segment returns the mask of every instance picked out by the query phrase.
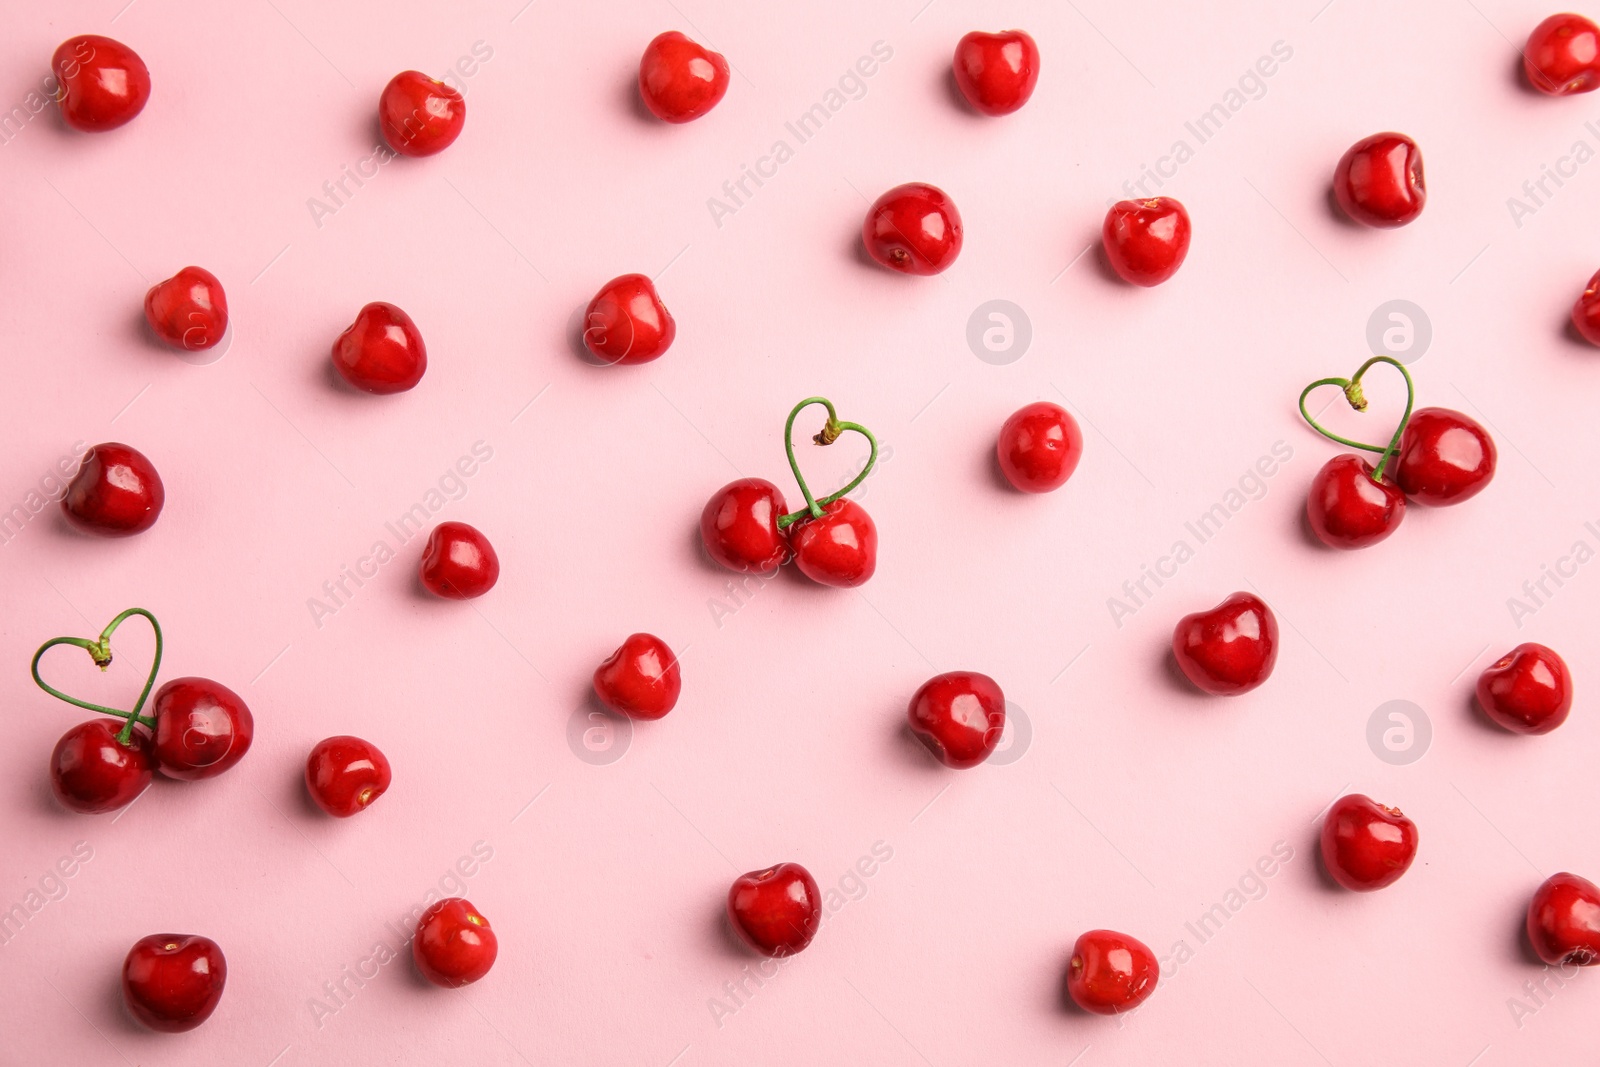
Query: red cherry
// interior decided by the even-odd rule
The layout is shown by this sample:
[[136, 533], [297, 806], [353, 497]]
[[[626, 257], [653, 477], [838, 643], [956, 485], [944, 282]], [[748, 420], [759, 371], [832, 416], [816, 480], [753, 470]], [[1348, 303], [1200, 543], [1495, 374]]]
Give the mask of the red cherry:
[[399, 307], [382, 301], [365, 304], [352, 324], [333, 343], [332, 356], [336, 368], [352, 386], [373, 394], [390, 394], [408, 390], [416, 386], [426, 372], [427, 358], [425, 343], [413, 320]]
[[1443, 506], [1460, 503], [1476, 495], [1490, 483], [1496, 468], [1497, 450], [1492, 438], [1479, 423], [1462, 413], [1446, 408], [1429, 407], [1415, 410], [1407, 424], [1395, 462], [1395, 480], [1404, 492], [1419, 503], [1431, 506]]
[[226, 960], [215, 941], [203, 936], [160, 933], [143, 937], [129, 950], [122, 969], [123, 1000], [131, 1016], [150, 1029], [171, 1034], [191, 1030], [206, 1022], [221, 1001], [227, 975]]
[[1564, 872], [1553, 875], [1538, 887], [1529, 903], [1526, 927], [1529, 941], [1536, 954], [1547, 964], [1587, 966], [1600, 962], [1600, 888], [1588, 880], [1573, 874]]
[[1169, 279], [1185, 261], [1191, 238], [1191, 224], [1188, 214], [1180, 202], [1169, 196], [1136, 201], [1128, 200], [1118, 202], [1109, 209], [1102, 226], [1102, 240], [1108, 262], [1122, 279], [1135, 285], [1151, 287]]
[[1191, 682], [1205, 692], [1217, 695], [1237, 695], [1255, 689], [1270, 677], [1277, 657], [1278, 627], [1273, 613], [1258, 596], [1237, 591], [1212, 609], [1184, 616], [1175, 628], [1171, 646], [1178, 665]]
[[768, 957], [785, 957], [801, 951], [810, 944], [820, 926], [822, 915], [822, 899], [817, 883], [807, 870], [799, 864], [786, 862], [763, 870], [743, 874], [733, 882], [728, 895], [728, 915], [732, 928], [750, 948]]
[[1063, 407], [1047, 402], [1038, 402], [1024, 406], [1010, 416], [1002, 426], [997, 445], [998, 459], [1004, 475], [1016, 489], [1029, 493], [1043, 493], [1059, 488], [1074, 472], [1082, 456], [1083, 438], [1075, 420]]
[[61, 501], [62, 510], [70, 523], [80, 531], [107, 537], [123, 537], [142, 532], [154, 525], [164, 505], [164, 486], [155, 468], [143, 454], [124, 444], [108, 442], [93, 446], [84, 456]]
[[420, 577], [423, 584], [434, 595], [450, 599], [470, 599], [483, 595], [496, 584], [500, 571], [498, 557], [488, 539], [479, 531], [466, 523], [448, 521], [437, 525], [431, 533], [420, 564]]
[[1597, 272], [1589, 281], [1584, 291], [1575, 303], [1571, 315], [1573, 325], [1580, 335], [1591, 344], [1600, 345], [1600, 272]]
[[975, 110], [990, 116], [1009, 114], [1021, 108], [1031, 97], [1038, 78], [1040, 61], [1037, 45], [1029, 34], [1018, 29], [997, 33], [971, 32], [962, 37], [956, 48], [953, 65], [955, 81], [962, 94]]
[[1425, 204], [1426, 194], [1420, 150], [1412, 139], [1402, 134], [1388, 132], [1373, 135], [1356, 142], [1342, 157], [1336, 167], [1333, 186], [1336, 199], [1346, 214], [1355, 221], [1372, 227], [1391, 228], [1407, 224], [1419, 216]]
[[1346, 453], [1330, 459], [1313, 478], [1307, 500], [1307, 515], [1313, 531], [1324, 544], [1339, 549], [1364, 548], [1386, 539], [1397, 529], [1405, 515], [1406, 497], [1399, 487], [1388, 481], [1375, 480], [1373, 465], [1358, 455]]
[[84, 132], [102, 132], [116, 128], [130, 121], [142, 111], [150, 95], [151, 81], [147, 67], [131, 48], [113, 39], [96, 35], [82, 35], [65, 40], [56, 50], [52, 58], [52, 68], [59, 87], [56, 93], [62, 116], [68, 126]]
[[664, 354], [675, 339], [676, 325], [649, 278], [641, 274], [624, 274], [605, 284], [586, 308], [583, 341], [589, 352], [604, 363], [630, 365], [650, 362]]
[[708, 555], [720, 565], [736, 571], [771, 572], [788, 558], [789, 548], [785, 536], [777, 527], [777, 520], [788, 511], [782, 494], [773, 483], [760, 478], [743, 478], [730, 483], [716, 492], [706, 504], [700, 519], [701, 536]]
[[322, 740], [313, 747], [306, 761], [305, 777], [308, 790], [315, 803], [330, 816], [346, 818], [363, 811], [387, 790], [391, 782], [391, 769], [388, 760], [376, 746], [358, 737], [339, 735]]
[[864, 508], [847, 497], [823, 506], [824, 514], [821, 518], [803, 517], [789, 528], [789, 539], [796, 563], [802, 573], [820, 584], [839, 587], [853, 587], [865, 583], [875, 573], [878, 537], [875, 525]]
[[647, 46], [641, 58], [638, 83], [640, 95], [647, 108], [658, 118], [671, 123], [684, 123], [700, 117], [712, 109], [725, 96], [730, 80], [729, 66], [722, 55], [703, 47], [676, 30], [656, 36]]
[[221, 284], [211, 272], [189, 265], [172, 277], [152, 287], [145, 297], [145, 312], [148, 324], [154, 333], [170, 346], [190, 350], [209, 349], [221, 341], [228, 326], [227, 301]]
[[1566, 721], [1572, 705], [1573, 687], [1570, 672], [1561, 656], [1546, 646], [1532, 642], [1520, 644], [1483, 671], [1477, 682], [1476, 694], [1479, 705], [1492, 721], [1511, 732], [1534, 735], [1548, 733]]
[[432, 983], [447, 988], [457, 988], [478, 981], [488, 973], [497, 958], [498, 943], [487, 919], [464, 898], [452, 897], [438, 901], [425, 911], [418, 922], [413, 942], [413, 958], [420, 973]]
[[160, 771], [171, 778], [192, 781], [216, 777], [232, 767], [248, 752], [253, 738], [253, 717], [241, 697], [218, 682], [198, 677], [182, 677], [166, 682], [155, 694], [152, 706], [155, 719], [154, 748]]
[[1540, 23], [1531, 33], [1523, 51], [1524, 69], [1529, 82], [1535, 89], [1548, 95], [1562, 96], [1588, 92], [1600, 87], [1600, 29], [1593, 21], [1580, 15], [1565, 13], [1551, 16]]
[[655, 720], [663, 717], [675, 707], [681, 691], [681, 672], [677, 658], [661, 639], [646, 633], [636, 633], [629, 636], [617, 650], [596, 668], [593, 678], [593, 687], [598, 698], [609, 709], [636, 719]]
[[454, 142], [462, 131], [465, 121], [465, 100], [455, 88], [411, 69], [395, 75], [382, 91], [379, 104], [379, 118], [382, 135], [395, 152], [412, 157], [425, 157], [438, 153]]
[[1067, 989], [1073, 1001], [1083, 1010], [1102, 1015], [1120, 1014], [1137, 1008], [1155, 989], [1159, 975], [1159, 965], [1153, 952], [1143, 943], [1128, 935], [1109, 930], [1100, 929], [1086, 932], [1077, 937], [1069, 967]]
[[952, 200], [940, 189], [924, 183], [907, 183], [892, 188], [879, 197], [870, 208], [863, 226], [863, 241], [868, 252], [875, 261], [898, 272], [915, 275], [937, 275], [952, 264], [961, 250], [963, 235], [961, 218]]
[[1320, 837], [1321, 854], [1328, 873], [1344, 888], [1356, 891], [1370, 891], [1383, 888], [1398, 880], [1414, 861], [1418, 845], [1418, 833], [1415, 824], [1397, 809], [1379, 805], [1363, 794], [1351, 794], [1340, 798], [1331, 806], [1324, 819]]
[[51, 757], [50, 772], [53, 791], [63, 806], [78, 813], [95, 814], [117, 810], [134, 800], [151, 783], [155, 762], [149, 733], [142, 725], [135, 725], [128, 744], [119, 743], [117, 736], [125, 724], [120, 720], [104, 718], [84, 722], [67, 731], [56, 744]]
[[952, 768], [967, 769], [983, 763], [1000, 742], [1006, 721], [1006, 701], [998, 684], [987, 676], [977, 672], [956, 671], [938, 675], [924, 683], [911, 698], [908, 713], [911, 729], [940, 762]]

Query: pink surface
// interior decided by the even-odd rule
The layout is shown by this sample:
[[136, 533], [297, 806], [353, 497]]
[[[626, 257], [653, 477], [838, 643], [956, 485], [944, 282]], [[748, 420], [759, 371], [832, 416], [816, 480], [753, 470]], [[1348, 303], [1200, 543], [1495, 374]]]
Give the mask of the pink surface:
[[[65, 36], [106, 32], [140, 51], [155, 80], [146, 112], [110, 135], [73, 135], [50, 109], [5, 133], [0, 272], [7, 378], [0, 430], [0, 505], [25, 504], [77, 442], [128, 441], [154, 459], [169, 496], [156, 528], [122, 543], [81, 538], [47, 508], [0, 547], [7, 743], [0, 747], [0, 908], [28, 911], [0, 946], [0, 1062], [24, 1064], [1019, 1063], [1528, 1064], [1595, 1052], [1596, 976], [1557, 986], [1523, 946], [1521, 910], [1546, 874], [1600, 872], [1593, 778], [1600, 496], [1593, 473], [1600, 356], [1564, 333], [1565, 311], [1600, 260], [1600, 96], [1546, 100], [1516, 82], [1517, 44], [1549, 8], [1520, 0], [1402, 5], [1236, 2], [1224, 14], [1145, 3], [715, 5], [710, 3], [331, 5], [294, 0], [201, 6], [98, 0], [71, 17], [18, 8], [0, 45], [0, 105], [23, 104]], [[1395, 298], [1426, 310], [1433, 344], [1414, 364], [1421, 399], [1481, 417], [1502, 447], [1495, 484], [1466, 506], [1413, 513], [1378, 549], [1338, 556], [1309, 543], [1301, 522], [1306, 483], [1334, 449], [1300, 425], [1293, 401], [1303, 383], [1359, 364], [1372, 311]], [[92, 633], [130, 604], [154, 610], [169, 637], [163, 677], [201, 673], [240, 691], [256, 715], [255, 749], [221, 779], [157, 785], [120, 816], [70, 816], [51, 801], [44, 764], [55, 739], [82, 716], [33, 688], [26, 663], [48, 636]], [[885, 456], [861, 495], [883, 538], [878, 574], [857, 594], [783, 578], [739, 596], [699, 552], [694, 525], [705, 497], [739, 472], [785, 483], [781, 423], [792, 403], [817, 392], [879, 433]], [[1176, 617], [1253, 587], [1280, 613], [1284, 647], [1270, 683], [1236, 700], [1203, 699], [1172, 677], [1164, 653]], [[117, 1003], [117, 968], [134, 939], [159, 930], [208, 934], [228, 953], [229, 988], [205, 1027], [175, 1038], [138, 1031]], [[904, 701], [928, 675], [960, 667], [992, 674], [1031, 724], [1031, 741], [969, 773], [941, 769], [904, 734]], [[1107, 202], [1181, 140], [1193, 149], [1165, 186], [1194, 216], [1194, 248], [1173, 281], [1148, 292], [1114, 283], [1089, 253]], [[684, 699], [607, 765], [580, 760], [590, 671], [633, 630], [657, 632], [683, 654]], [[471, 58], [466, 132], [440, 157], [394, 162], [315, 217], [307, 201], [373, 155], [377, 92], [407, 66], [439, 74]], [[761, 983], [719, 917], [733, 876], [786, 859], [838, 893], [815, 944]], [[1418, 863], [1391, 889], [1361, 896], [1331, 889], [1313, 848], [1320, 809], [1349, 790], [1404, 808], [1422, 830]], [[1328, 177], [1345, 146], [1383, 128], [1411, 133], [1426, 155], [1430, 200], [1419, 222], [1393, 233], [1353, 229], [1329, 210]], [[941, 185], [963, 211], [967, 245], [952, 270], [931, 280], [891, 276], [857, 251], [867, 200], [907, 179]], [[1524, 639], [1555, 645], [1573, 667], [1580, 703], [1555, 735], [1522, 739], [1483, 725], [1468, 703], [1477, 671]], [[654, 274], [680, 329], [671, 353], [647, 367], [599, 369], [573, 353], [574, 316], [602, 282], [627, 270]], [[459, 993], [426, 987], [399, 950], [404, 916], [440, 888], [466, 894], [495, 924], [501, 957], [487, 979]], [[382, 298], [410, 311], [430, 345], [428, 377], [399, 397], [358, 396], [332, 380], [327, 348], [363, 303]], [[1061, 1006], [1063, 969], [1077, 933], [1101, 925], [1138, 935], [1165, 957], [1160, 988], [1132, 1018], [1093, 1018]], [[710, 42], [737, 68], [727, 99], [702, 121], [672, 128], [644, 117], [631, 83], [641, 48], [668, 27]], [[1031, 104], [1004, 120], [975, 118], [951, 98], [949, 56], [962, 32], [1016, 24], [1038, 38], [1044, 69]], [[1027, 499], [998, 484], [992, 439], [1017, 406], [1065, 397], [1084, 425], [1087, 455], [1066, 488]], [[219, 363], [189, 366], [142, 335], [144, 289], [192, 261], [223, 279], [236, 335]], [[417, 504], [486, 531], [504, 565], [499, 587], [471, 604], [428, 599], [413, 576], [423, 537], [400, 543], [386, 526]], [[299, 777], [310, 745], [339, 732], [373, 739], [394, 763], [394, 787], [367, 814], [336, 822], [312, 808]], [[149, 641], [130, 622], [103, 681], [77, 656], [52, 660], [57, 685], [127, 704]], [[1005, 366], [976, 359], [965, 335], [974, 308], [1009, 299], [1031, 318], [1032, 346]], [[1368, 718], [1395, 699], [1421, 707], [1433, 736], [1421, 760], [1393, 765], [1368, 748]], [[307, 604], [382, 540], [397, 556], [320, 619]], [[1120, 620], [1107, 604], [1183, 539], [1194, 554]], [[857, 442], [803, 456], [819, 483], [843, 478], [863, 454]], [[803, 145], [785, 126], [843, 84], [836, 113]], [[758, 164], [771, 176], [718, 218], [706, 202]], [[1549, 568], [1568, 575], [1523, 617], [1507, 606]], [[1217, 503], [1240, 505], [1203, 545], [1185, 526]], [[1203, 144], [1185, 124], [1229, 101], [1239, 106]], [[1203, 940], [1194, 925], [1218, 903], [1228, 917]], [[871, 78], [840, 79], [876, 51]]]

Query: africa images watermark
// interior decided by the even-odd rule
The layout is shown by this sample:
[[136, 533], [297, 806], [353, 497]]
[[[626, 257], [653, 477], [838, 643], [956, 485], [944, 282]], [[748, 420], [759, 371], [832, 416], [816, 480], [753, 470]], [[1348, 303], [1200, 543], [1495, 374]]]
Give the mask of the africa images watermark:
[[1507, 598], [1506, 607], [1516, 628], [1521, 629], [1526, 618], [1537, 613], [1565, 586], [1579, 575], [1579, 569], [1597, 556], [1596, 544], [1600, 544], [1600, 524], [1594, 521], [1584, 523], [1584, 536], [1577, 538], [1566, 553], [1557, 557], [1553, 563], [1541, 563], [1538, 576], [1524, 581], [1520, 593]]
[[831, 119], [851, 101], [864, 98], [868, 91], [867, 81], [894, 57], [893, 47], [879, 39], [823, 93], [820, 99], [793, 120], [784, 123], [785, 136], [776, 138], [764, 154], [757, 157], [753, 165], [741, 164], [738, 175], [723, 182], [719, 195], [708, 197], [706, 204], [714, 225], [720, 230], [726, 218], [735, 214], [751, 200], [759, 189], [777, 176], [781, 167], [795, 157], [798, 148], [813, 139]]
[[61, 857], [37, 879], [36, 885], [28, 889], [19, 901], [15, 901], [5, 910], [0, 912], [0, 948], [15, 939], [35, 916], [51, 903], [58, 902], [68, 895], [70, 888], [69, 883], [94, 856], [94, 849], [85, 841], [77, 841], [72, 846], [70, 852]]
[[9, 545], [33, 519], [52, 503], [58, 502], [65, 496], [68, 481], [77, 469], [83, 455], [89, 451], [89, 446], [81, 440], [73, 443], [71, 454], [62, 454], [51, 468], [41, 475], [35, 487], [30, 487], [21, 499], [0, 514], [0, 545]]
[[1524, 181], [1519, 195], [1507, 197], [1506, 206], [1514, 228], [1521, 229], [1528, 219], [1550, 203], [1565, 185], [1577, 176], [1581, 168], [1597, 156], [1596, 145], [1600, 145], [1600, 125], [1594, 120], [1588, 120], [1583, 128], [1589, 139], [1582, 137], [1575, 139], [1567, 151], [1550, 162], [1541, 163], [1538, 174]]

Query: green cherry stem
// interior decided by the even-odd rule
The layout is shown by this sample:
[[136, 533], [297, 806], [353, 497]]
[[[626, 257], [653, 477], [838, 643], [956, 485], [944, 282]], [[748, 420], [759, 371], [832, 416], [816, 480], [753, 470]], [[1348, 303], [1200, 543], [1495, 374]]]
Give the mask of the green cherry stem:
[[[122, 612], [109, 623], [97, 640], [72, 637], [57, 637], [46, 642], [38, 649], [31, 663], [32, 678], [41, 689], [60, 700], [81, 708], [125, 719], [125, 724], [117, 736], [119, 743], [128, 744], [134, 724], [138, 723], [154, 729], [155, 719], [140, 714], [159, 671], [162, 656], [163, 640], [159, 623], [151, 613], [141, 608], [131, 608]], [[155, 648], [151, 667], [144, 686], [132, 710], [126, 711], [84, 701], [64, 693], [43, 680], [39, 668], [42, 657], [50, 648], [60, 645], [69, 645], [85, 649], [102, 672], [112, 663], [111, 637], [121, 624], [134, 615], [142, 616], [150, 623], [155, 637]]]
[[[1414, 382], [1405, 366], [1390, 356], [1376, 356], [1364, 362], [1350, 379], [1331, 377], [1312, 382], [1302, 392], [1299, 399], [1299, 409], [1306, 422], [1320, 434], [1340, 444], [1382, 454], [1371, 477], [1380, 481], [1388, 463], [1398, 449], [1413, 410], [1415, 394]], [[1353, 409], [1364, 412], [1368, 405], [1361, 382], [1362, 376], [1377, 363], [1385, 363], [1397, 369], [1404, 378], [1407, 389], [1407, 400], [1402, 417], [1387, 445], [1381, 446], [1358, 441], [1341, 436], [1323, 427], [1307, 410], [1307, 400], [1312, 392], [1324, 386], [1333, 385], [1340, 388]]]
[[[802, 401], [793, 408], [788, 417], [785, 428], [785, 447], [789, 464], [806, 503], [806, 507], [796, 512], [780, 517], [776, 522], [781, 531], [804, 517], [821, 518], [827, 505], [844, 497], [863, 482], [872, 470], [877, 460], [878, 444], [873, 434], [863, 426], [857, 423], [839, 420], [832, 402], [822, 397], [811, 397]], [[794, 450], [793, 429], [796, 418], [806, 407], [821, 404], [827, 411], [827, 420], [822, 429], [812, 438], [816, 444], [825, 446], [831, 444], [847, 431], [855, 432], [865, 437], [871, 447], [869, 457], [861, 472], [841, 489], [820, 499], [814, 498], [800, 469]]]

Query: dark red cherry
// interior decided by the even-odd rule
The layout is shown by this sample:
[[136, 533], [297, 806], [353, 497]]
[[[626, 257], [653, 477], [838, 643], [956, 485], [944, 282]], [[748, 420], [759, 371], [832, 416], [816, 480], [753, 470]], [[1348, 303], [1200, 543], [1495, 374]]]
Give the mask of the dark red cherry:
[[122, 997], [131, 1016], [148, 1028], [159, 1032], [174, 1033], [195, 1029], [207, 1020], [218, 1006], [226, 984], [227, 964], [218, 943], [204, 936], [163, 933], [143, 937], [129, 950], [122, 969]]
[[1277, 657], [1278, 627], [1273, 613], [1258, 596], [1237, 591], [1213, 609], [1184, 616], [1175, 627], [1172, 648], [1177, 664], [1190, 681], [1205, 692], [1217, 695], [1237, 695], [1256, 689], [1270, 676]]
[[998, 684], [987, 676], [976, 672], [956, 671], [937, 675], [923, 684], [912, 697], [908, 709], [908, 717], [912, 731], [939, 761], [952, 768], [965, 769], [977, 766], [987, 759], [1001, 740], [1006, 720], [1006, 700]]
[[1563, 872], [1552, 876], [1539, 886], [1529, 903], [1526, 925], [1528, 939], [1536, 955], [1548, 965], [1590, 966], [1600, 962], [1600, 888], [1588, 880], [1574, 874]]
[[667, 351], [676, 336], [675, 322], [660, 298], [651, 280], [643, 274], [626, 274], [611, 280], [598, 292], [586, 309], [583, 342], [590, 353], [607, 364], [635, 365], [655, 360]]
[[163, 483], [152, 463], [140, 452], [124, 444], [109, 442], [93, 446], [84, 456], [61, 501], [62, 510], [70, 523], [82, 532], [111, 537], [128, 536], [149, 529], [156, 522], [164, 505], [165, 496]]
[[1100, 928], [1083, 933], [1076, 941], [1067, 976], [1067, 989], [1073, 1001], [1085, 1011], [1105, 1015], [1119, 1014], [1136, 1008], [1155, 991], [1159, 976], [1159, 964], [1153, 952], [1142, 942], [1128, 935]]
[[971, 32], [961, 38], [956, 48], [953, 64], [954, 77], [959, 90], [974, 109], [985, 115], [994, 116], [1009, 114], [1021, 108], [1030, 98], [1037, 82], [1040, 62], [1038, 47], [1030, 35], [1020, 29], [997, 33]]
[[243, 699], [216, 681], [198, 677], [182, 677], [168, 681], [156, 691], [152, 706], [155, 719], [154, 750], [161, 773], [176, 779], [192, 781], [214, 777], [233, 767], [247, 753], [253, 738], [253, 718]]
[[671, 123], [685, 123], [706, 114], [724, 97], [730, 82], [730, 68], [723, 56], [703, 47], [676, 30], [659, 34], [647, 45], [640, 62], [638, 82], [640, 95], [647, 108], [658, 118]]
[[315, 803], [327, 814], [342, 818], [350, 817], [364, 810], [388, 789], [392, 778], [390, 764], [381, 751], [371, 743], [355, 736], [341, 735], [322, 740], [313, 747], [306, 761], [305, 778], [308, 790]]
[[1330, 876], [1344, 888], [1356, 891], [1372, 891], [1388, 886], [1399, 879], [1413, 862], [1418, 848], [1418, 833], [1415, 824], [1397, 809], [1377, 804], [1365, 795], [1352, 794], [1339, 798], [1325, 814], [1320, 837], [1321, 857]]
[[449, 85], [417, 71], [411, 70], [395, 75], [385, 87], [380, 97], [379, 114], [381, 133], [391, 148], [402, 155], [414, 157], [430, 156], [443, 150], [455, 141], [462, 131], [465, 121], [465, 103], [462, 94]]
[[397, 306], [386, 302], [371, 302], [362, 308], [354, 321], [333, 344], [332, 357], [336, 368], [352, 386], [372, 394], [390, 394], [409, 390], [421, 381], [427, 366], [426, 348], [420, 333], [410, 316]]
[[839, 587], [853, 587], [865, 583], [875, 573], [878, 538], [875, 525], [865, 509], [847, 497], [823, 506], [824, 515], [818, 519], [808, 515], [792, 524], [787, 533], [796, 563], [802, 573], [820, 584]]
[[1571, 315], [1571, 320], [1578, 333], [1591, 344], [1600, 345], [1600, 272], [1597, 272], [1589, 281], [1585, 289], [1574, 304]]
[[1404, 225], [1419, 217], [1425, 204], [1426, 193], [1420, 149], [1412, 139], [1402, 134], [1388, 132], [1373, 135], [1356, 142], [1342, 157], [1336, 167], [1333, 186], [1336, 199], [1343, 211], [1354, 221], [1373, 227], [1390, 228]]
[[822, 916], [822, 897], [817, 883], [807, 870], [799, 864], [786, 862], [763, 870], [746, 873], [736, 879], [729, 890], [727, 908], [730, 924], [739, 937], [756, 952], [769, 957], [785, 957], [801, 951], [809, 945], [820, 927]]
[[665, 642], [651, 634], [634, 633], [594, 671], [593, 686], [598, 699], [611, 710], [637, 719], [655, 720], [663, 717], [675, 707], [681, 691], [681, 674], [679, 662]]
[[1168, 196], [1137, 201], [1127, 200], [1118, 202], [1109, 209], [1102, 227], [1102, 241], [1108, 263], [1124, 281], [1149, 288], [1169, 279], [1184, 262], [1191, 241], [1191, 222], [1187, 212], [1179, 201]]
[[962, 221], [953, 201], [940, 189], [924, 183], [907, 183], [888, 190], [873, 203], [863, 224], [863, 241], [868, 252], [875, 261], [898, 272], [915, 275], [936, 275], [951, 265], [959, 254], [963, 239]]
[[88, 721], [73, 727], [62, 736], [51, 754], [50, 773], [53, 792], [62, 805], [75, 812], [95, 814], [116, 810], [135, 800], [151, 782], [155, 763], [149, 732], [142, 725], [135, 725], [128, 744], [116, 740], [125, 723], [121, 720], [103, 718]]
[[436, 526], [429, 536], [420, 565], [420, 578], [424, 586], [436, 596], [451, 599], [471, 599], [482, 595], [495, 586], [500, 573], [498, 557], [488, 539], [479, 531], [466, 523], [447, 521]]
[[65, 40], [56, 50], [52, 58], [52, 69], [58, 86], [56, 96], [64, 120], [69, 127], [86, 132], [100, 132], [117, 128], [137, 116], [147, 103], [151, 89], [150, 73], [140, 57], [129, 47], [113, 39], [96, 35], [82, 35]]
[[419, 919], [413, 941], [413, 959], [420, 973], [433, 984], [448, 988], [458, 988], [480, 980], [492, 969], [498, 953], [498, 941], [487, 919], [467, 900], [457, 897], [440, 900], [427, 909]]
[[1480, 493], [1494, 477], [1497, 460], [1497, 450], [1492, 438], [1479, 423], [1462, 413], [1447, 408], [1429, 407], [1415, 410], [1407, 424], [1394, 464], [1395, 480], [1404, 492], [1419, 503], [1431, 506], [1444, 506], [1463, 502]]
[[1524, 70], [1530, 84], [1539, 91], [1548, 95], [1570, 95], [1588, 92], [1600, 87], [1600, 27], [1583, 15], [1564, 13], [1550, 16], [1537, 25], [1530, 35], [1523, 50]]
[[1346, 453], [1330, 459], [1313, 478], [1307, 500], [1307, 514], [1312, 530], [1325, 545], [1340, 549], [1364, 548], [1386, 539], [1397, 529], [1405, 515], [1406, 497], [1399, 487], [1388, 481], [1375, 480], [1375, 467], [1359, 455]]
[[228, 326], [228, 311], [225, 293], [218, 279], [207, 270], [189, 265], [172, 277], [153, 286], [147, 293], [145, 300], [146, 319], [152, 331], [170, 346], [193, 351], [211, 348], [222, 340]]
[[724, 567], [741, 572], [770, 572], [782, 564], [789, 556], [788, 540], [777, 526], [777, 520], [786, 513], [786, 504], [780, 490], [772, 483], [760, 478], [742, 478], [723, 487], [712, 496], [702, 511], [700, 525], [702, 541], [709, 556]]
[[1002, 426], [997, 445], [998, 460], [1005, 477], [1016, 488], [1027, 493], [1044, 493], [1058, 488], [1065, 483], [1075, 470], [1082, 456], [1083, 438], [1075, 419], [1059, 405], [1047, 402], [1037, 402], [1025, 406], [1010, 416]]
[[1573, 684], [1567, 665], [1558, 653], [1544, 645], [1530, 642], [1518, 645], [1481, 673], [1476, 685], [1476, 697], [1484, 713], [1495, 723], [1512, 732], [1537, 735], [1550, 732], [1566, 721], [1573, 702]]

